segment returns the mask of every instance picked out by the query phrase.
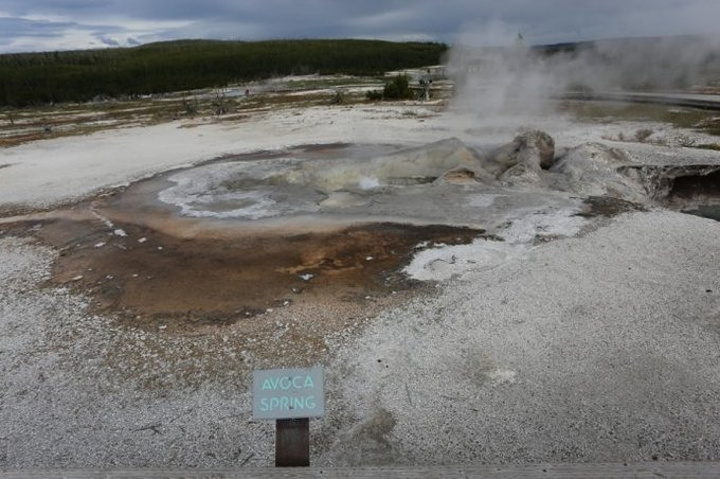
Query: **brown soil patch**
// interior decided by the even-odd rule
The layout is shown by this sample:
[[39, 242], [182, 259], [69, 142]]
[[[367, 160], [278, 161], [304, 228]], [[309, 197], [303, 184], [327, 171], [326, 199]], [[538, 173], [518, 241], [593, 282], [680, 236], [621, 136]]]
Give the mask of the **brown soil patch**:
[[61, 250], [50, 285], [66, 285], [90, 295], [98, 311], [119, 314], [122, 319], [136, 325], [156, 325], [161, 322], [184, 329], [191, 326], [231, 324], [276, 309], [316, 304], [357, 305], [405, 291], [414, 286], [398, 270], [406, 264], [419, 242], [454, 244], [467, 244], [484, 232], [478, 230], [445, 226], [417, 226], [383, 223], [350, 227], [334, 232], [241, 235], [236, 237], [182, 239], [142, 226], [131, 224], [116, 224], [114, 229], [123, 229], [126, 237], [111, 233], [107, 226], [96, 220], [73, 220], [67, 217], [37, 222], [31, 230], [35, 237]]

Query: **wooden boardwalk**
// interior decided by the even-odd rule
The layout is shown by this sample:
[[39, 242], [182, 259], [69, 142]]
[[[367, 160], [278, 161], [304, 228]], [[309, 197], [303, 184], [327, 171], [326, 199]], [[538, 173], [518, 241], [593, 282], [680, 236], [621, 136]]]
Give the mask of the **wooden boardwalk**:
[[720, 110], [720, 95], [681, 93], [656, 93], [634, 92], [570, 92], [557, 96], [558, 99], [589, 101], [608, 101], [612, 102], [662, 104], [666, 105], [686, 107], [710, 110]]
[[284, 479], [329, 478], [363, 479], [394, 478], [406, 479], [435, 478], [465, 479], [469, 478], [520, 479], [555, 478], [600, 479], [610, 478], [631, 479], [711, 479], [720, 479], [720, 462], [670, 463], [662, 462], [631, 464], [553, 464], [490, 466], [389, 467], [363, 468], [288, 468], [284, 469], [268, 468], [213, 469], [201, 470], [128, 469], [110, 470], [40, 470], [34, 471], [0, 472], [0, 479], [138, 479], [142, 478], [157, 479], [262, 479], [275, 478]]

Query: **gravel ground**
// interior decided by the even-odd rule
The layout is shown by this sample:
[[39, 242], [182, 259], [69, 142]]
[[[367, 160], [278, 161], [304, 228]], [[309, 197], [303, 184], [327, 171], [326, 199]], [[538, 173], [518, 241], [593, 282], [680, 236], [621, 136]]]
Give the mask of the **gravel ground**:
[[[620, 216], [579, 237], [539, 244], [492, 266], [438, 282], [436, 290], [375, 316], [379, 307], [360, 314], [352, 327], [326, 337], [327, 418], [311, 421], [314, 465], [434, 464], [680, 460], [720, 460], [720, 223], [665, 211]], [[200, 328], [195, 335], [174, 335], [162, 330], [139, 329], [91, 313], [89, 297], [45, 285], [58, 252], [20, 238], [0, 238], [0, 470], [100, 467], [226, 467], [271, 465], [273, 453], [273, 424], [250, 420], [249, 380], [251, 369], [278, 365], [237, 347], [241, 330]], [[5, 151], [0, 186], [0, 207], [11, 211], [56, 205], [133, 179], [222, 154], [320, 141], [389, 141], [422, 143], [455, 135], [471, 144], [507, 143], [522, 125], [435, 113], [414, 107], [390, 110], [374, 107], [313, 108], [297, 114], [281, 112], [230, 127], [212, 125], [186, 129], [174, 124], [27, 145]], [[644, 124], [581, 125], [557, 120], [539, 125], [555, 135], [559, 149], [594, 140], [627, 148], [636, 161], [659, 164], [719, 162], [717, 152], [606, 140]], [[281, 351], [288, 323], [312, 316], [289, 317], [281, 308], [273, 313], [276, 327], [255, 350]], [[329, 311], [336, 305], [317, 305]]]
[[580, 238], [549, 243], [493, 270], [473, 273], [443, 286], [439, 297], [419, 300], [384, 315], [353, 343], [342, 346], [332, 367], [333, 385], [341, 389], [343, 409], [358, 412], [355, 427], [344, 429], [323, 459], [334, 464], [392, 463], [417, 464], [444, 464], [528, 462], [604, 462], [662, 460], [720, 460], [720, 223], [673, 213], [636, 213]]
[[[110, 319], [87, 314], [88, 300], [63, 289], [38, 288], [47, 276], [55, 254], [50, 250], [13, 238], [0, 239], [0, 369], [2, 380], [0, 391], [0, 469], [183, 465], [187, 467], [263, 463], [272, 453], [272, 428], [266, 424], [249, 424], [248, 396], [243, 367], [233, 368], [232, 352], [223, 347], [224, 334], [162, 339], [162, 335], [114, 325]], [[154, 361], [159, 346], [170, 360]]]
[[[629, 214], [582, 237], [543, 244], [489, 271], [471, 272], [439, 286], [437, 295], [425, 296], [328, 339], [327, 375], [328, 417], [312, 422], [314, 465], [344, 465], [562, 462], [720, 459], [720, 235], [719, 223], [672, 212]], [[208, 467], [272, 464], [273, 424], [252, 422], [247, 380], [254, 360], [239, 361], [231, 347], [233, 330], [190, 337], [175, 337], [123, 327], [108, 319], [87, 314], [88, 300], [65, 289], [40, 288], [57, 253], [20, 239], [0, 239], [0, 424], [0, 469], [143, 466]], [[163, 361], [157, 361], [158, 347], [164, 351]]]

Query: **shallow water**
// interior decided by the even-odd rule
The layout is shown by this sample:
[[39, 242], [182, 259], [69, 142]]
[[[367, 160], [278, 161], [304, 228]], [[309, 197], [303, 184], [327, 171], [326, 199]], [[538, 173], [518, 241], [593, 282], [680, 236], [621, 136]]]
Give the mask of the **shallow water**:
[[716, 221], [720, 221], [720, 205], [706, 205], [704, 206], [699, 206], [698, 208], [685, 210], [682, 212], [689, 214], [706, 218], [712, 219]]
[[478, 152], [453, 138], [428, 145], [402, 149], [396, 145], [317, 145], [289, 150], [224, 158], [194, 167], [168, 173], [131, 185], [125, 191], [100, 205], [105, 214], [123, 221], [141, 221], [147, 226], [162, 228], [167, 233], [179, 235], [206, 233], [211, 235], [231, 229], [246, 231], [271, 228], [316, 230], [361, 223], [384, 222], [421, 225], [438, 224], [496, 230], [509, 222], [533, 213], [579, 207], [581, 201], [565, 193], [539, 188], [528, 190], [507, 188], [494, 181], [487, 181], [463, 174], [463, 168], [476, 166], [480, 161]]

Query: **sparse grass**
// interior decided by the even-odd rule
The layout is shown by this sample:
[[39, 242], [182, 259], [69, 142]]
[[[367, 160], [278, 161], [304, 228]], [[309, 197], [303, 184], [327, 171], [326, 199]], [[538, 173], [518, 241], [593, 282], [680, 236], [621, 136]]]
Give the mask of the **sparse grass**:
[[635, 136], [636, 140], [640, 142], [644, 142], [653, 134], [653, 130], [649, 129], [641, 129], [636, 131]]
[[710, 144], [706, 144], [694, 145], [694, 148], [703, 149], [707, 150], [720, 151], [720, 144], [716, 143], [712, 143]]
[[698, 109], [671, 107], [664, 105], [658, 105], [634, 103], [596, 102], [581, 102], [569, 101], [561, 103], [560, 110], [574, 115], [578, 120], [590, 122], [629, 121], [642, 121], [668, 123], [679, 128], [692, 129], [715, 136], [720, 136], [720, 115], [716, 112]]
[[[195, 126], [206, 123], [244, 121], [254, 112], [275, 110], [287, 108], [305, 108], [332, 104], [337, 94], [339, 83], [350, 82], [356, 86], [359, 82], [378, 83], [374, 77], [356, 78], [319, 78], [307, 80], [276, 81], [276, 90], [263, 91], [259, 89], [249, 97], [234, 97], [207, 90], [169, 94], [141, 99], [116, 100], [104, 102], [77, 104], [66, 104], [18, 109], [5, 108], [0, 110], [0, 147], [11, 147], [34, 141], [69, 136], [85, 135], [114, 128], [154, 125], [176, 120], [193, 119], [187, 126]], [[342, 106], [366, 102], [364, 93], [352, 93], [341, 89], [342, 93]], [[320, 92], [314, 90], [329, 90]]]
[[303, 80], [294, 80], [287, 82], [286, 87], [290, 89], [299, 90], [306, 90], [330, 88], [380, 85], [381, 81], [371, 77], [342, 77], [340, 78], [323, 78]]

